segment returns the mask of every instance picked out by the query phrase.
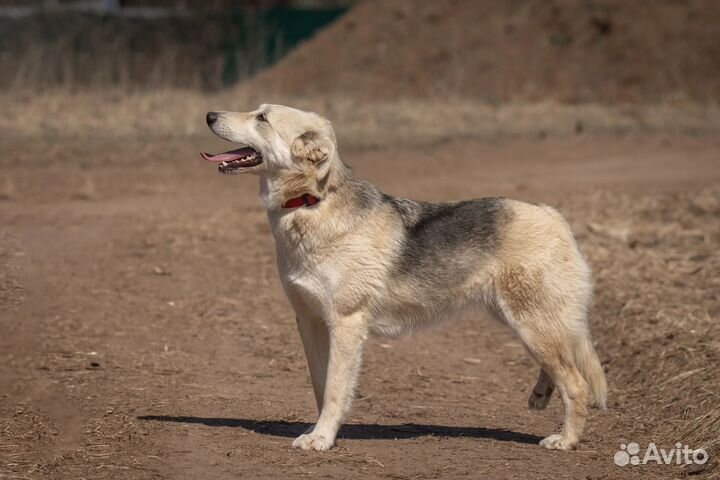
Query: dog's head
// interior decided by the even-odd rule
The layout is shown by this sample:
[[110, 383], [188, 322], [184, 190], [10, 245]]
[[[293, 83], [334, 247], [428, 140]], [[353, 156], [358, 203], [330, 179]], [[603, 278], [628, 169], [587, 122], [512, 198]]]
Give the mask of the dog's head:
[[254, 173], [270, 177], [279, 177], [302, 172], [320, 178], [324, 177], [336, 154], [336, 138], [330, 122], [316, 114], [284, 106], [263, 104], [256, 110], [249, 112], [208, 112], [207, 117], [207, 124], [215, 134], [228, 141], [241, 145], [240, 148], [213, 155], [202, 152], [203, 159], [217, 163], [220, 172], [226, 174]]

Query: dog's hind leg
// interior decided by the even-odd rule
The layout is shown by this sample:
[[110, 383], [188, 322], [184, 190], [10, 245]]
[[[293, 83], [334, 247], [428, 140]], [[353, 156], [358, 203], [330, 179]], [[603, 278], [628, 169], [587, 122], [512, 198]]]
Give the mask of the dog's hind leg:
[[541, 367], [537, 382], [532, 391], [528, 400], [528, 405], [530, 409], [538, 410], [542, 410], [546, 408], [549, 402], [555, 387], [554, 383], [548, 373]]
[[558, 347], [556, 352], [542, 352], [538, 357], [558, 388], [564, 406], [564, 419], [561, 433], [551, 435], [541, 441], [540, 445], [549, 449], [569, 450], [575, 448], [578, 444], [583, 431], [588, 413], [587, 405], [588, 399], [588, 386], [574, 363], [571, 353], [562, 347]]
[[[516, 330], [528, 350], [538, 362], [552, 384], [556, 386], [561, 397], [564, 409], [564, 419], [561, 433], [551, 435], [541, 441], [540, 445], [549, 449], [569, 450], [575, 448], [579, 443], [588, 413], [587, 405], [589, 395], [588, 386], [576, 365], [571, 345], [564, 332], [546, 328], [549, 325], [542, 325], [543, 320], [537, 320], [519, 325]], [[544, 378], [540, 378], [538, 382], [546, 383]]]
[[331, 448], [334, 444], [336, 436], [350, 409], [360, 368], [363, 346], [368, 334], [368, 329], [365, 315], [360, 312], [355, 314], [338, 318], [333, 321], [329, 329], [329, 353], [324, 393], [321, 412], [318, 420], [312, 432], [306, 433], [295, 439], [293, 443], [293, 448], [322, 451]]
[[541, 446], [550, 449], [570, 450], [576, 447], [580, 439], [588, 412], [587, 405], [590, 394], [589, 386], [578, 367], [576, 354], [579, 337], [588, 337], [584, 319], [585, 303], [583, 296], [578, 293], [578, 298], [573, 298], [571, 292], [560, 296], [547, 287], [547, 272], [531, 270], [523, 265], [513, 268], [507, 268], [496, 282], [498, 312], [519, 337], [526, 348], [539, 364], [542, 370], [536, 387], [545, 399], [536, 403], [540, 407], [549, 399], [548, 386], [554, 384], [562, 399], [564, 410], [564, 420], [561, 433], [550, 436], [541, 441]]

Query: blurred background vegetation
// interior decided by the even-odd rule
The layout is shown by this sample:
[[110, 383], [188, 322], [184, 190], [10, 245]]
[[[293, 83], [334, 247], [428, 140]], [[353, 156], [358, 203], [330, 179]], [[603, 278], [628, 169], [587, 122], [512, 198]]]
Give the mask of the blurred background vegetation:
[[125, 137], [207, 135], [203, 114], [210, 109], [247, 110], [261, 103], [281, 103], [318, 111], [342, 125], [342, 136], [382, 144], [390, 138], [417, 145], [459, 136], [493, 138], [503, 135], [528, 135], [539, 138], [559, 134], [672, 131], [693, 134], [716, 132], [720, 123], [720, 3], [716, 0], [455, 0], [445, 2], [413, 0], [0, 0], [0, 134], [9, 139], [37, 135], [48, 137], [92, 134]]
[[184, 88], [212, 91], [235, 84], [281, 58], [292, 47], [345, 12], [353, 2], [346, 0], [254, 0], [236, 1], [214, 0], [90, 0], [0, 0], [0, 88], [10, 90], [29, 88], [33, 90], [59, 88], [70, 91], [111, 88], [132, 91], [163, 88]]

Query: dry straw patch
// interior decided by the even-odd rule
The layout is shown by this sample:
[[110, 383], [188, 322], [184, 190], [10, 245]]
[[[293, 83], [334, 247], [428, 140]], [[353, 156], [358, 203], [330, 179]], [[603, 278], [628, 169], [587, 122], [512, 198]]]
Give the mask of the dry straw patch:
[[[646, 425], [658, 444], [674, 445], [678, 441], [709, 451], [711, 462], [716, 462], [720, 451], [720, 337], [717, 327], [720, 310], [720, 187], [693, 193], [661, 194], [647, 196], [623, 195], [606, 192], [570, 198], [565, 206], [572, 218], [584, 218], [584, 225], [577, 225], [582, 246], [594, 269], [596, 281], [596, 302], [593, 317], [595, 335], [611, 381], [611, 406], [614, 400], [638, 416], [638, 422]], [[716, 470], [714, 478], [720, 477]]]
[[169, 137], [207, 134], [204, 117], [208, 110], [250, 110], [262, 103], [280, 103], [318, 112], [330, 118], [339, 128], [340, 140], [347, 146], [379, 147], [393, 145], [419, 146], [460, 138], [496, 139], [505, 136], [539, 137], [585, 133], [605, 133], [618, 134], [656, 132], [691, 134], [716, 133], [720, 127], [720, 107], [713, 105], [602, 106], [597, 104], [567, 105], [547, 102], [493, 106], [479, 101], [455, 98], [401, 99], [390, 102], [366, 102], [340, 96], [316, 98], [297, 98], [279, 95], [267, 96], [242, 88], [214, 94], [203, 94], [195, 91], [163, 90], [141, 93], [97, 91], [80, 94], [71, 94], [61, 91], [40, 93], [27, 91], [0, 95], [0, 133], [7, 137], [41, 136], [46, 137]]

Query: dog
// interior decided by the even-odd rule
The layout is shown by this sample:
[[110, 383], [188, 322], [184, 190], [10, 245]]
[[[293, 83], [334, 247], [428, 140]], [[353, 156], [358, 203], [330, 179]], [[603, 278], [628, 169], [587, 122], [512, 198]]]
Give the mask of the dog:
[[276, 248], [278, 269], [286, 295], [294, 311], [307, 360], [319, 416], [314, 426], [293, 441], [293, 448], [322, 451], [333, 448], [337, 434], [351, 407], [365, 343], [370, 334], [395, 338], [441, 320], [468, 307], [479, 307], [511, 328], [541, 368], [527, 403], [531, 409], [543, 410], [557, 388], [564, 408], [562, 431], [545, 437], [539, 444], [547, 449], [572, 450], [579, 444], [590, 403], [605, 408], [607, 386], [604, 373], [591, 340], [587, 319], [592, 293], [591, 271], [579, 251], [569, 225], [554, 208], [503, 198], [486, 198], [456, 202], [431, 203], [391, 197], [355, 175], [340, 159], [336, 137], [330, 121], [318, 115], [284, 106], [264, 104], [252, 112], [208, 112], [206, 122], [215, 135], [242, 147], [215, 155], [201, 153], [203, 159], [216, 163], [221, 174], [258, 174], [261, 202], [266, 210]]

